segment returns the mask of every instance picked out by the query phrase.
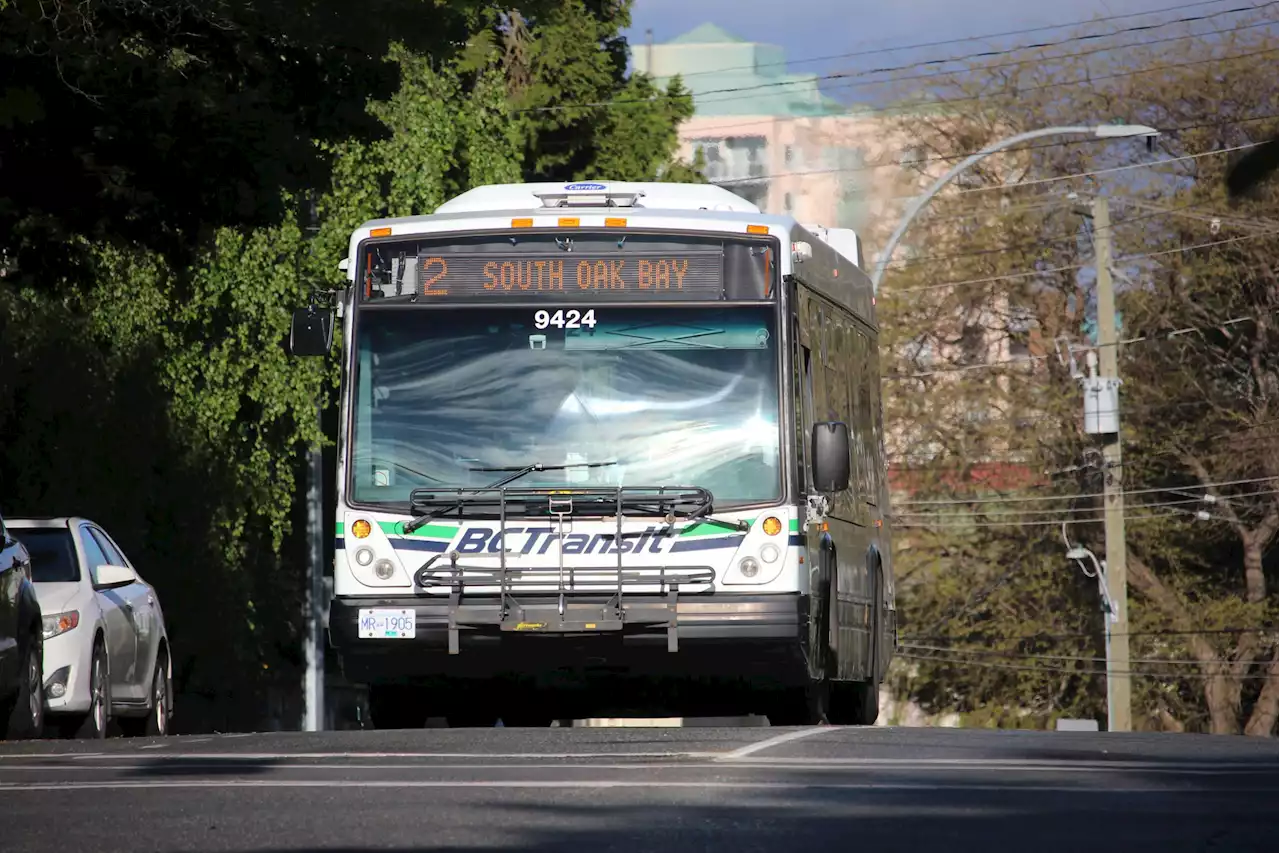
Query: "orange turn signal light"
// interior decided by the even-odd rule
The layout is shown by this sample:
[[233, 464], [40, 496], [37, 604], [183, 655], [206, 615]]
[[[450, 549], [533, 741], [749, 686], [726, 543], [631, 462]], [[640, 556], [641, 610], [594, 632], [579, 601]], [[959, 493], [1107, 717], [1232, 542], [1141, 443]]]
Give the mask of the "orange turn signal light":
[[368, 537], [371, 532], [371, 524], [367, 520], [359, 519], [354, 522], [351, 526], [351, 532], [354, 537], [358, 539], [363, 539]]

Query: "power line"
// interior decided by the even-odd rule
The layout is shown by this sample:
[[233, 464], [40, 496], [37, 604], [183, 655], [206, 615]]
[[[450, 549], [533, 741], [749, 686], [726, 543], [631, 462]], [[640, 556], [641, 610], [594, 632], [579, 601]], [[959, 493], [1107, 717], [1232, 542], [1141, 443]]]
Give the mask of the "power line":
[[[1063, 237], [1047, 239], [1041, 238], [984, 249], [930, 256], [919, 256], [889, 261], [889, 264], [900, 264], [907, 265], [1000, 253], [1022, 249], [1079, 242], [1081, 238], [1078, 233]], [[1157, 210], [1113, 221], [1105, 228], [1114, 229], [1122, 225], [1147, 220], [1158, 216], [1171, 214], [1175, 211], [1207, 206], [1208, 202], [1189, 202], [1169, 210]]]
[[[900, 379], [923, 378], [934, 375], [949, 374], [987, 369], [996, 369], [1013, 365], [1032, 364], [1052, 358], [1056, 353], [1021, 356], [1013, 358], [967, 365], [955, 365], [907, 374], [884, 374], [884, 379]], [[1155, 333], [1125, 339], [1114, 344], [1104, 343], [1078, 349], [1073, 351], [1083, 351], [1091, 349], [1099, 349], [1103, 347], [1171, 339], [1176, 336], [1197, 332], [1218, 330], [1224, 327], [1259, 319], [1257, 315], [1247, 315], [1222, 321], [1212, 326], [1182, 328], [1163, 333]], [[1100, 414], [1106, 414], [1110, 410], [1100, 410]]]
[[[1085, 669], [1081, 668], [1008, 664], [999, 662], [906, 653], [901, 653], [897, 656], [908, 659], [930, 661], [955, 665], [975, 666], [1007, 670], [1095, 676], [1119, 675], [1164, 680], [1209, 679], [1219, 677], [1219, 674], [1203, 673], [1158, 673], [1133, 670], [1121, 671], [1113, 670], [1109, 673], [1104, 669]], [[1275, 677], [1265, 673], [1259, 674], [1246, 674], [1230, 677], [1248, 680], [1270, 680]]]
[[[815, 174], [845, 174], [865, 172], [875, 169], [902, 168], [900, 159], [887, 159], [852, 167], [811, 170], [807, 172], [783, 172], [744, 178], [731, 178], [724, 181], [713, 181], [714, 186], [727, 187], [734, 184], [760, 182], [775, 178], [802, 177]], [[1163, 133], [1174, 133], [1241, 124], [1250, 124], [1280, 118], [1280, 113], [1268, 113], [1250, 118], [1222, 120], [1218, 122], [1200, 122], [1176, 127], [1162, 128]], [[1000, 154], [1010, 154], [1017, 151], [1030, 151], [1068, 146], [1095, 145], [1099, 142], [1115, 142], [1098, 138], [1087, 138], [1087, 140], [1057, 140], [1031, 143], [1007, 149]], [[975, 155], [978, 151], [964, 151], [957, 154], [924, 156], [913, 161], [913, 165], [928, 163], [955, 163]], [[987, 192], [1011, 187], [1028, 186], [1036, 181], [994, 185], [990, 187], [975, 187], [956, 194], [970, 192]], [[1146, 168], [1176, 161], [1184, 158], [1168, 158], [1147, 163], [1131, 164], [1118, 168]], [[1075, 177], [1087, 177], [1090, 173], [1081, 173], [1077, 175], [1062, 175], [1058, 178], [1045, 178], [1040, 182], [1061, 181]], [[1205, 156], [1239, 150], [1233, 148], [1199, 152], [1195, 156]], [[1255, 147], [1262, 143], [1249, 143], [1246, 147]], [[1275, 48], [1260, 53], [1275, 53]], [[718, 128], [704, 128], [708, 132]], [[1227, 59], [1236, 59], [1240, 56], [1231, 56]], [[1098, 173], [1106, 173], [1105, 168]]]
[[[877, 48], [851, 52], [776, 62], [727, 67], [713, 70], [680, 74], [682, 78], [742, 70], [756, 70], [760, 68], [803, 64], [948, 45], [973, 41], [978, 41], [1077, 26], [1089, 26], [1110, 21], [1158, 14], [1209, 5], [1227, 0], [1201, 0], [1201, 2], [1188, 3], [1141, 12], [1129, 13], [1016, 30], [991, 34], [904, 45]], [[1258, 8], [1271, 4], [1259, 4]]]
[[[1089, 499], [1106, 497], [1103, 491], [1085, 494], [1072, 495], [1000, 497], [964, 499], [942, 499], [907, 501], [900, 503], [906, 505], [951, 505], [988, 502], [1013, 503], [1053, 501], [1058, 500]], [[1220, 482], [1124, 490], [1118, 494], [1127, 496], [1223, 487], [1255, 484], [1276, 481], [1276, 477], [1264, 477]]]
[[1142, 163], [1128, 164], [1120, 166], [1093, 170], [1065, 175], [1020, 181], [996, 185], [959, 189], [957, 195], [1012, 189], [1019, 187], [1038, 185], [1139, 169], [1151, 168], [1254, 148], [1264, 144], [1259, 142], [1200, 152]]
[[[1093, 264], [1072, 264], [1028, 272], [1007, 274], [982, 278], [947, 282], [910, 288], [895, 288], [889, 292], [897, 294], [929, 291], [978, 284], [983, 284], [1027, 278], [1061, 272], [1090, 268]], [[1261, 237], [1274, 237], [1270, 234], [1253, 234], [1188, 246], [1170, 250], [1132, 254], [1115, 259], [1117, 263], [1161, 256], [1240, 242]], [[895, 378], [910, 378], [908, 377], [891, 377]]]
[[[1099, 511], [1098, 506], [1085, 506], [1048, 509], [1006, 510], [989, 511], [985, 510], [975, 510], [972, 514], [927, 512], [896, 512], [889, 516], [895, 520], [912, 517], [918, 523], [925, 519], [954, 519], [963, 521], [967, 518], [976, 517], [988, 518], [999, 517], [1021, 517], [1029, 515], [1054, 515], [1059, 516], [1065, 513], [1095, 513]], [[1134, 504], [1137, 508], [1151, 509], [1198, 504], [1213, 505], [1214, 501], [1209, 501], [1202, 497], [1189, 497], [1176, 500], [1141, 503]], [[1241, 499], [1266, 495], [1274, 495], [1278, 493], [1276, 488], [1233, 495], [1231, 499]], [[1088, 496], [1066, 496], [1068, 500], [1084, 499]]]
[[[920, 651], [961, 654], [979, 657], [1015, 658], [1035, 660], [1051, 660], [1071, 662], [1105, 663], [1105, 657], [1077, 655], [1061, 655], [1033, 652], [1021, 652], [983, 648], [960, 648], [953, 646], [941, 646], [908, 644], [899, 644], [898, 648]], [[1131, 658], [1129, 662], [1135, 664], [1202, 666], [1227, 665], [1237, 663], [1232, 658], [1214, 658], [1206, 660], [1192, 659]]]
[[[1104, 523], [1104, 516], [1085, 518], [1058, 518], [1042, 521], [1014, 521], [992, 522], [981, 521], [940, 523], [916, 521], [899, 523], [895, 522], [895, 528], [912, 529], [944, 529], [949, 528], [962, 529], [993, 527], [1020, 527], [1059, 526], [1065, 524], [1077, 524]], [[1172, 517], [1181, 514], [1175, 510], [1165, 512], [1140, 515], [1124, 515], [1125, 521], [1141, 521]], [[1212, 518], [1211, 520], [1225, 521], [1225, 519]]]
[[[1059, 634], [1038, 633], [1009, 636], [995, 636], [978, 631], [973, 631], [962, 635], [909, 635], [906, 641], [956, 640], [974, 642], [984, 641], [993, 643], [1008, 642], [1063, 642], [1075, 640], [1095, 640], [1098, 636], [1093, 633]], [[1153, 629], [1129, 631], [1122, 634], [1116, 633], [1111, 636], [1144, 637], [1171, 637], [1237, 635], [1256, 633], [1276, 633], [1276, 626], [1256, 627], [1234, 627], [1194, 629]]]
[[[1051, 177], [984, 186], [958, 189], [956, 195], [1008, 190], [1026, 186], [1039, 185], [1124, 171], [1150, 168], [1258, 147], [1268, 143], [1258, 142], [1156, 160]], [[716, 183], [719, 187], [728, 184], [781, 178], [844, 173], [901, 164], [896, 161], [873, 164], [862, 167], [850, 167], [774, 173], [751, 178], [733, 179]], [[1068, 142], [1056, 142], [1049, 145], [1080, 144], [1080, 139]], [[915, 195], [892, 199], [897, 201], [913, 199]], [[1055, 204], [1065, 204], [1064, 200]], [[1087, 142], [1096, 140], [1082, 140]]]
[[[735, 184], [757, 182], [783, 177], [862, 172], [883, 168], [904, 168], [899, 159], [887, 159], [857, 166], [794, 172], [774, 173], [751, 177], [735, 178], [710, 182], [717, 186], [730, 186]], [[1040, 142], [1008, 148], [1001, 152], [1001, 155], [1041, 149], [1115, 142], [1115, 139], [1090, 137], [1083, 139], [1066, 139]], [[1162, 133], [1170, 134], [1182, 131], [1221, 127], [1225, 125], [1246, 124], [1261, 121], [1276, 121], [1276, 114], [1265, 114], [1237, 119], [1228, 119], [1215, 122], [1205, 122], [1161, 129]], [[971, 156], [977, 151], [967, 151], [955, 154], [920, 157], [911, 164], [958, 162]], [[975, 188], [964, 192], [978, 191], [987, 188]], [[1161, 161], [1155, 161], [1153, 165], [1159, 165]]]
[[[1112, 38], [1134, 32], [1142, 32], [1182, 23], [1195, 23], [1231, 14], [1256, 11], [1276, 4], [1269, 2], [1218, 11], [1204, 15], [1179, 18], [1148, 25], [1144, 25], [1003, 49], [989, 50], [902, 65], [806, 77], [801, 80], [791, 80], [706, 90], [692, 95], [705, 103], [721, 103], [737, 99], [741, 93], [789, 86], [806, 85], [818, 81], [842, 80], [854, 77], [889, 73], [923, 67], [1008, 55], [1078, 42]], [[990, 65], [985, 68], [1000, 68], [1038, 62], [1047, 62], [1110, 51], [1191, 39], [1272, 25], [1269, 21], [1200, 33], [1147, 40], [1049, 56], [1034, 57], [1007, 63]], [[832, 88], [862, 85], [880, 85], [956, 74], [958, 70], [846, 83]], [[597, 102], [529, 108], [533, 111], [555, 111], [579, 107], [593, 108], [615, 104], [644, 104], [650, 101], [637, 99], [627, 102]], [[734, 94], [732, 98], [705, 98], [706, 95]]]
[[[1191, 34], [1146, 40], [1048, 56], [1035, 57], [981, 66], [980, 70], [985, 71], [1087, 56], [1119, 50], [1148, 47], [1154, 45], [1236, 32], [1275, 25], [1268, 21], [1209, 31], [1205, 33]], [[815, 81], [811, 79], [796, 81], [784, 81], [708, 91], [694, 94], [704, 104], [724, 103], [741, 99], [742, 93], [768, 88], [799, 85]], [[988, 52], [854, 73], [839, 73], [815, 78], [819, 80], [834, 80], [870, 74], [905, 70], [925, 65], [946, 64], [987, 56], [996, 56], [1027, 49], [1019, 48], [1007, 51]], [[897, 83], [951, 76], [971, 69], [954, 69], [944, 71], [884, 78], [879, 80], [852, 80], [827, 88], [840, 89]], [[704, 95], [733, 93], [731, 97], [706, 99]], [[1120, 33], [1110, 33], [1091, 38], [1109, 38]], [[894, 106], [876, 111], [890, 111], [900, 107]], [[1130, 73], [1143, 73], [1141, 70], [1112, 76], [1126, 76]], [[1044, 88], [1065, 83], [1047, 84]], [[1108, 79], [1106, 76], [1092, 79]], [[978, 98], [987, 96], [972, 96]]]

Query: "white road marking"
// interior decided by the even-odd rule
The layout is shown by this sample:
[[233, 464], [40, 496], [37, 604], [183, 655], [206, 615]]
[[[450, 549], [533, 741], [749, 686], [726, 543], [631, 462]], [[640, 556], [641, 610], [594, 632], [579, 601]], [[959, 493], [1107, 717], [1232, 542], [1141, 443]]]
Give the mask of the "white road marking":
[[719, 760], [728, 761], [737, 760], [761, 751], [769, 749], [786, 743], [820, 734], [829, 731], [835, 731], [838, 727], [828, 726], [817, 726], [779, 735], [759, 741], [721, 755]]
[[0, 791], [31, 791], [172, 789], [267, 788], [479, 788], [549, 789], [664, 788], [795, 790], [892, 790], [959, 792], [964, 791], [1045, 792], [1113, 796], [1118, 793], [1139, 794], [1223, 794], [1269, 792], [1275, 787], [1252, 787], [1236, 788], [1080, 787], [1056, 785], [1012, 784], [955, 785], [950, 783], [929, 784], [911, 783], [828, 783], [725, 781], [549, 780], [285, 780], [167, 779], [163, 780], [124, 780], [91, 782], [0, 783]]

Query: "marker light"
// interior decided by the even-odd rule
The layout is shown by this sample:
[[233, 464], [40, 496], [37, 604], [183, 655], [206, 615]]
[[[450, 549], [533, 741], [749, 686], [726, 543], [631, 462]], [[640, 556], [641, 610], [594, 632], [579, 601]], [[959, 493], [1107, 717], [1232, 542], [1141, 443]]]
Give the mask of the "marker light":
[[768, 234], [769, 232], [768, 226], [762, 225], [748, 225], [746, 229], [747, 233], [756, 234]]
[[367, 520], [359, 519], [354, 522], [351, 526], [351, 532], [354, 537], [358, 539], [363, 539], [368, 537], [371, 532], [371, 524]]
[[772, 536], [776, 535], [782, 531], [782, 524], [778, 518], [771, 516], [765, 519], [762, 526], [763, 530], [767, 535]]
[[577, 227], [580, 223], [580, 219], [577, 217], [563, 217], [558, 219], [557, 224], [561, 227]]
[[624, 218], [606, 218], [604, 221], [606, 227], [626, 227], [628, 221]]
[[390, 236], [393, 230], [389, 227], [382, 227], [380, 228], [375, 228], [370, 230], [370, 237], [381, 237]]
[[533, 218], [516, 218], [511, 220], [511, 227], [516, 228], [528, 228], [533, 226]]

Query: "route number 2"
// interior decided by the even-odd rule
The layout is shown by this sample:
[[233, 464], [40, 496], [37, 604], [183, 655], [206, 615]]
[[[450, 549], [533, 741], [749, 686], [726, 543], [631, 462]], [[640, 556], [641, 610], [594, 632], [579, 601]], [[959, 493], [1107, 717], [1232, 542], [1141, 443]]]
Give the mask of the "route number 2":
[[597, 325], [593, 308], [583, 312], [575, 309], [550, 311], [540, 310], [535, 312], [534, 323], [536, 328], [545, 329], [551, 326], [566, 329], [577, 329], [585, 326], [593, 328]]

